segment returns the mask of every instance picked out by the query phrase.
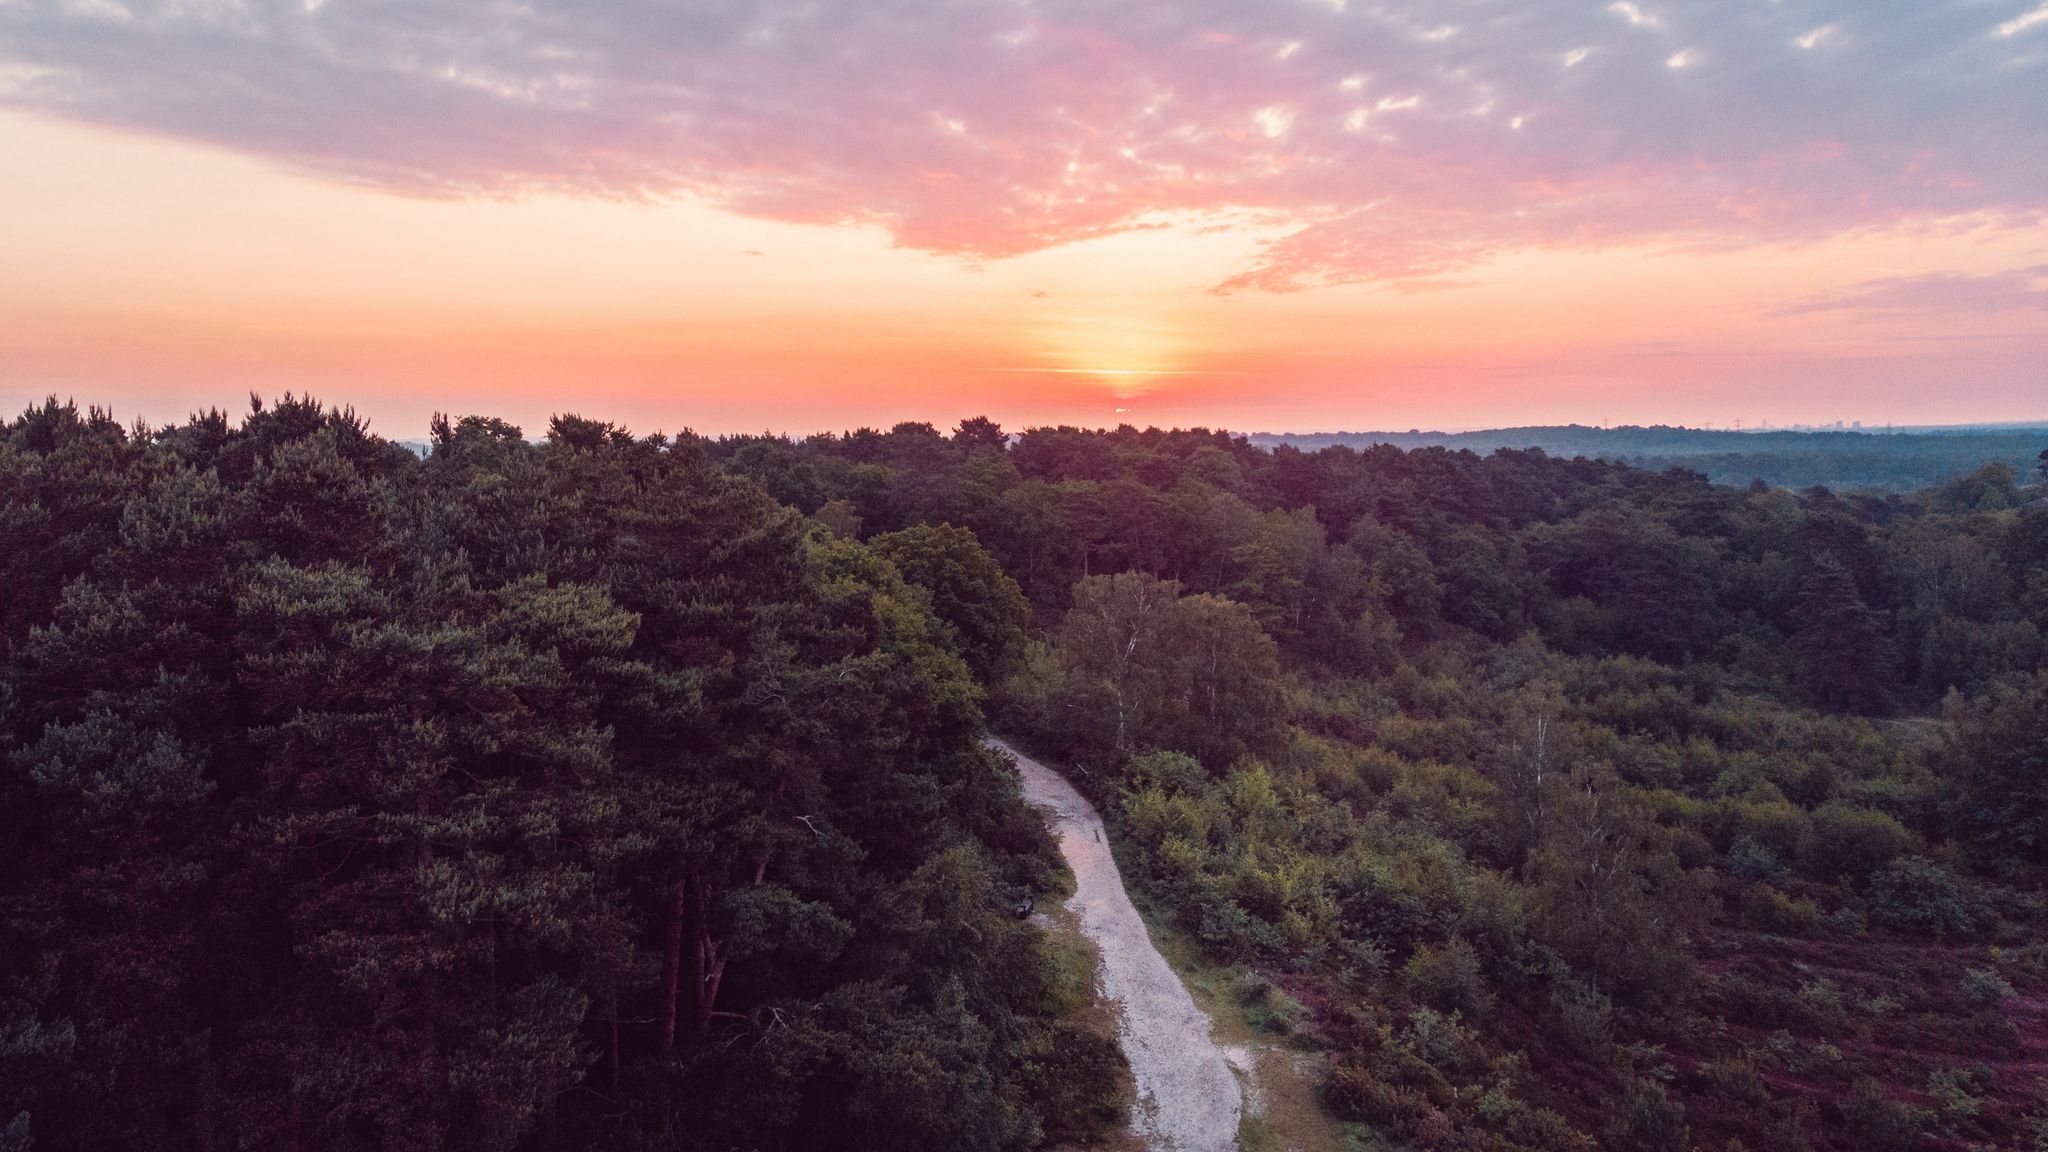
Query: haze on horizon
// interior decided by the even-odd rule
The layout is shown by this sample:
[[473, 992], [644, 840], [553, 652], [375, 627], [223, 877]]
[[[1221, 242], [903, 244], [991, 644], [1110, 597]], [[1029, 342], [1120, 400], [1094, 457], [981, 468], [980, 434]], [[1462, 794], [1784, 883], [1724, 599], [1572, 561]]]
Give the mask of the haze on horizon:
[[1191, 0], [1112, 8], [1075, 1], [499, 6], [432, 0], [399, 8], [344, 0], [0, 0], [0, 399], [13, 409], [51, 392], [159, 421], [289, 388], [357, 406], [389, 436], [418, 436], [432, 411], [494, 413], [538, 431], [550, 412], [575, 409], [644, 430], [810, 431], [987, 414], [1003, 423], [1217, 425], [1248, 431], [1491, 427], [1544, 423], [1962, 423], [2048, 418], [2048, 2], [1635, 1], [1538, 4]]

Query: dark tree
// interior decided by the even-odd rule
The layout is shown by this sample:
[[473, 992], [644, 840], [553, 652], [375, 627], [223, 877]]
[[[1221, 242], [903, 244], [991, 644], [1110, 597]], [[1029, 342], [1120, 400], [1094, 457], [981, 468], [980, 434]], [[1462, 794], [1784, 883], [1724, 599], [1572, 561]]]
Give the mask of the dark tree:
[[1889, 705], [1886, 684], [1888, 653], [1880, 615], [1864, 603], [1853, 578], [1832, 554], [1817, 555], [1800, 589], [1795, 611], [1798, 628], [1793, 640], [1798, 655], [1801, 691], [1816, 704], [1833, 711], [1881, 712]]

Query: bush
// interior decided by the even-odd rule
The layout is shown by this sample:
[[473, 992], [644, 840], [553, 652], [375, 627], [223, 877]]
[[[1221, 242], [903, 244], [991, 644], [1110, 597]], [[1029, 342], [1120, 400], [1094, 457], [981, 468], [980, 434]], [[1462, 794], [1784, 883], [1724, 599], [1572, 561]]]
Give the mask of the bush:
[[1690, 1152], [1690, 1133], [1682, 1105], [1670, 1099], [1662, 1084], [1648, 1078], [1637, 1078], [1631, 1086], [1623, 1109], [1610, 1125], [1607, 1133], [1609, 1146], [1624, 1152]]
[[1813, 1025], [1825, 1029], [1838, 1029], [1846, 1025], [1847, 1015], [1844, 1001], [1839, 987], [1831, 980], [1821, 978], [1801, 983], [1796, 997]]
[[1811, 868], [1821, 876], [1846, 875], [1861, 879], [1888, 865], [1911, 846], [1912, 835], [1892, 816], [1877, 810], [1830, 802], [1816, 811], [1813, 818], [1813, 845]]
[[1753, 1060], [1743, 1055], [1731, 1055], [1702, 1063], [1699, 1074], [1717, 1093], [1753, 1108], [1767, 1104], [1771, 1098], [1767, 1083], [1757, 1071]]
[[1596, 1055], [1609, 1043], [1609, 1029], [1613, 1012], [1612, 1001], [1597, 989], [1575, 980], [1566, 979], [1553, 986], [1551, 997], [1556, 1029], [1567, 1042], [1584, 1054]]
[[1307, 1010], [1299, 1001], [1256, 972], [1246, 971], [1237, 979], [1237, 994], [1247, 1022], [1259, 1031], [1276, 1035], [1291, 1035], [1300, 1030], [1308, 1015]]
[[1778, 854], [1769, 847], [1752, 838], [1744, 837], [1736, 840], [1729, 850], [1726, 870], [1735, 877], [1748, 880], [1775, 881], [1784, 878], [1786, 869]]
[[1374, 1076], [1370, 1069], [1346, 1062], [1334, 1068], [1323, 1085], [1323, 1100], [1337, 1116], [1365, 1122], [1403, 1136], [1414, 1133], [1433, 1109], [1424, 1093], [1414, 1088], [1387, 1083]]
[[1461, 1012], [1469, 1016], [1482, 1015], [1492, 1000], [1476, 952], [1465, 940], [1455, 938], [1440, 948], [1425, 944], [1418, 947], [1403, 968], [1403, 985], [1409, 995], [1419, 1002], [1441, 1010]]
[[1890, 1098], [1882, 1084], [1875, 1079], [1862, 1078], [1841, 1105], [1846, 1133], [1854, 1137], [1855, 1146], [1875, 1152], [1902, 1152], [1916, 1141], [1924, 1120], [1917, 1111]]
[[2002, 975], [1994, 970], [1983, 968], [1971, 968], [1966, 971], [1962, 981], [1962, 991], [1972, 1002], [1982, 1005], [1994, 1005], [2019, 998], [2017, 991]]
[[1871, 915], [1878, 923], [1901, 930], [1941, 935], [1963, 934], [1972, 926], [1960, 881], [1942, 865], [1922, 857], [1909, 856], [1896, 859], [1872, 876], [1870, 895]]
[[1925, 1090], [1937, 1104], [1942, 1118], [1951, 1122], [1969, 1120], [1977, 1115], [1984, 1101], [1985, 1090], [1992, 1079], [1987, 1069], [1980, 1067], [1974, 1070], [1951, 1066], [1937, 1069], [1929, 1073]]
[[1741, 907], [1744, 922], [1763, 931], [1787, 935], [1805, 935], [1814, 932], [1822, 921], [1818, 907], [1811, 900], [1791, 898], [1769, 884], [1759, 883], [1750, 886], [1743, 893]]
[[1056, 1021], [1030, 1046], [1025, 1080], [1043, 1124], [1047, 1145], [1096, 1142], [1121, 1128], [1126, 1121], [1130, 1095], [1128, 1066], [1115, 1040], [1071, 1021]]
[[1468, 1067], [1485, 1054], [1474, 1032], [1460, 1023], [1457, 1015], [1445, 1015], [1428, 1008], [1416, 1008], [1409, 1013], [1407, 1027], [1401, 1031], [1397, 1044], [1387, 1052], [1395, 1061], [1388, 1067], [1396, 1079], [1443, 1083], [1445, 1073]]
[[1502, 1133], [1511, 1143], [1510, 1147], [1538, 1152], [1589, 1152], [1593, 1146], [1592, 1140], [1572, 1127], [1565, 1119], [1553, 1111], [1537, 1107], [1519, 1106], [1508, 1114]]

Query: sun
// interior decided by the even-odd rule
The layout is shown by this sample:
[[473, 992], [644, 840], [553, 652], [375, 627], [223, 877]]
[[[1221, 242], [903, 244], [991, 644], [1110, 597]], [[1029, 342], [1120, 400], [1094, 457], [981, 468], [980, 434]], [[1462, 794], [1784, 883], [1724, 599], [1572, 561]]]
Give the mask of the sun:
[[1167, 378], [1187, 374], [1190, 348], [1186, 332], [1175, 322], [1154, 316], [1069, 313], [1051, 320], [1039, 338], [1049, 364], [1042, 370], [1095, 378], [1117, 399], [1129, 399], [1157, 389]]

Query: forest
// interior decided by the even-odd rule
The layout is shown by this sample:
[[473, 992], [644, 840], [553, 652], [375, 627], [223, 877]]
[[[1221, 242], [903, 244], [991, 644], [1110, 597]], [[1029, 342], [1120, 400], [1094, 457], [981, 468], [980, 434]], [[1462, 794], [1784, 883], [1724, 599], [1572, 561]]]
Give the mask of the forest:
[[1313, 1062], [1321, 1104], [1362, 1150], [2023, 1149], [2048, 1145], [2048, 472], [1997, 460], [1912, 492], [1793, 488], [1530, 450], [1260, 445], [1225, 432], [907, 424], [804, 439], [644, 434], [565, 414], [538, 439], [491, 417], [438, 418], [423, 453], [381, 439], [353, 412], [290, 396], [156, 428], [51, 399], [0, 433], [0, 1149], [1028, 1149], [1103, 1141], [1119, 1123], [1116, 1046], [1088, 1026], [1070, 962], [1014, 910], [1064, 884], [1048, 834], [981, 735], [993, 728], [1064, 767], [1104, 810], [1127, 876], [1168, 927], [1233, 976], [1245, 1016]]
[[1268, 448], [1284, 445], [1310, 451], [1341, 445], [1361, 450], [1383, 444], [1408, 449], [1439, 447], [1488, 454], [1500, 448], [1540, 448], [1550, 455], [1611, 460], [1658, 471], [1677, 466], [1700, 472], [1716, 483], [1742, 485], [1757, 479], [1782, 487], [1864, 488], [1904, 492], [1930, 487], [1991, 462], [2005, 463], [2020, 471], [2032, 467], [2041, 443], [2048, 438], [2048, 424], [2036, 425], [1964, 425], [1955, 427], [1737, 431], [1665, 426], [1537, 426], [1448, 433], [1422, 431], [1251, 435], [1252, 445]]

